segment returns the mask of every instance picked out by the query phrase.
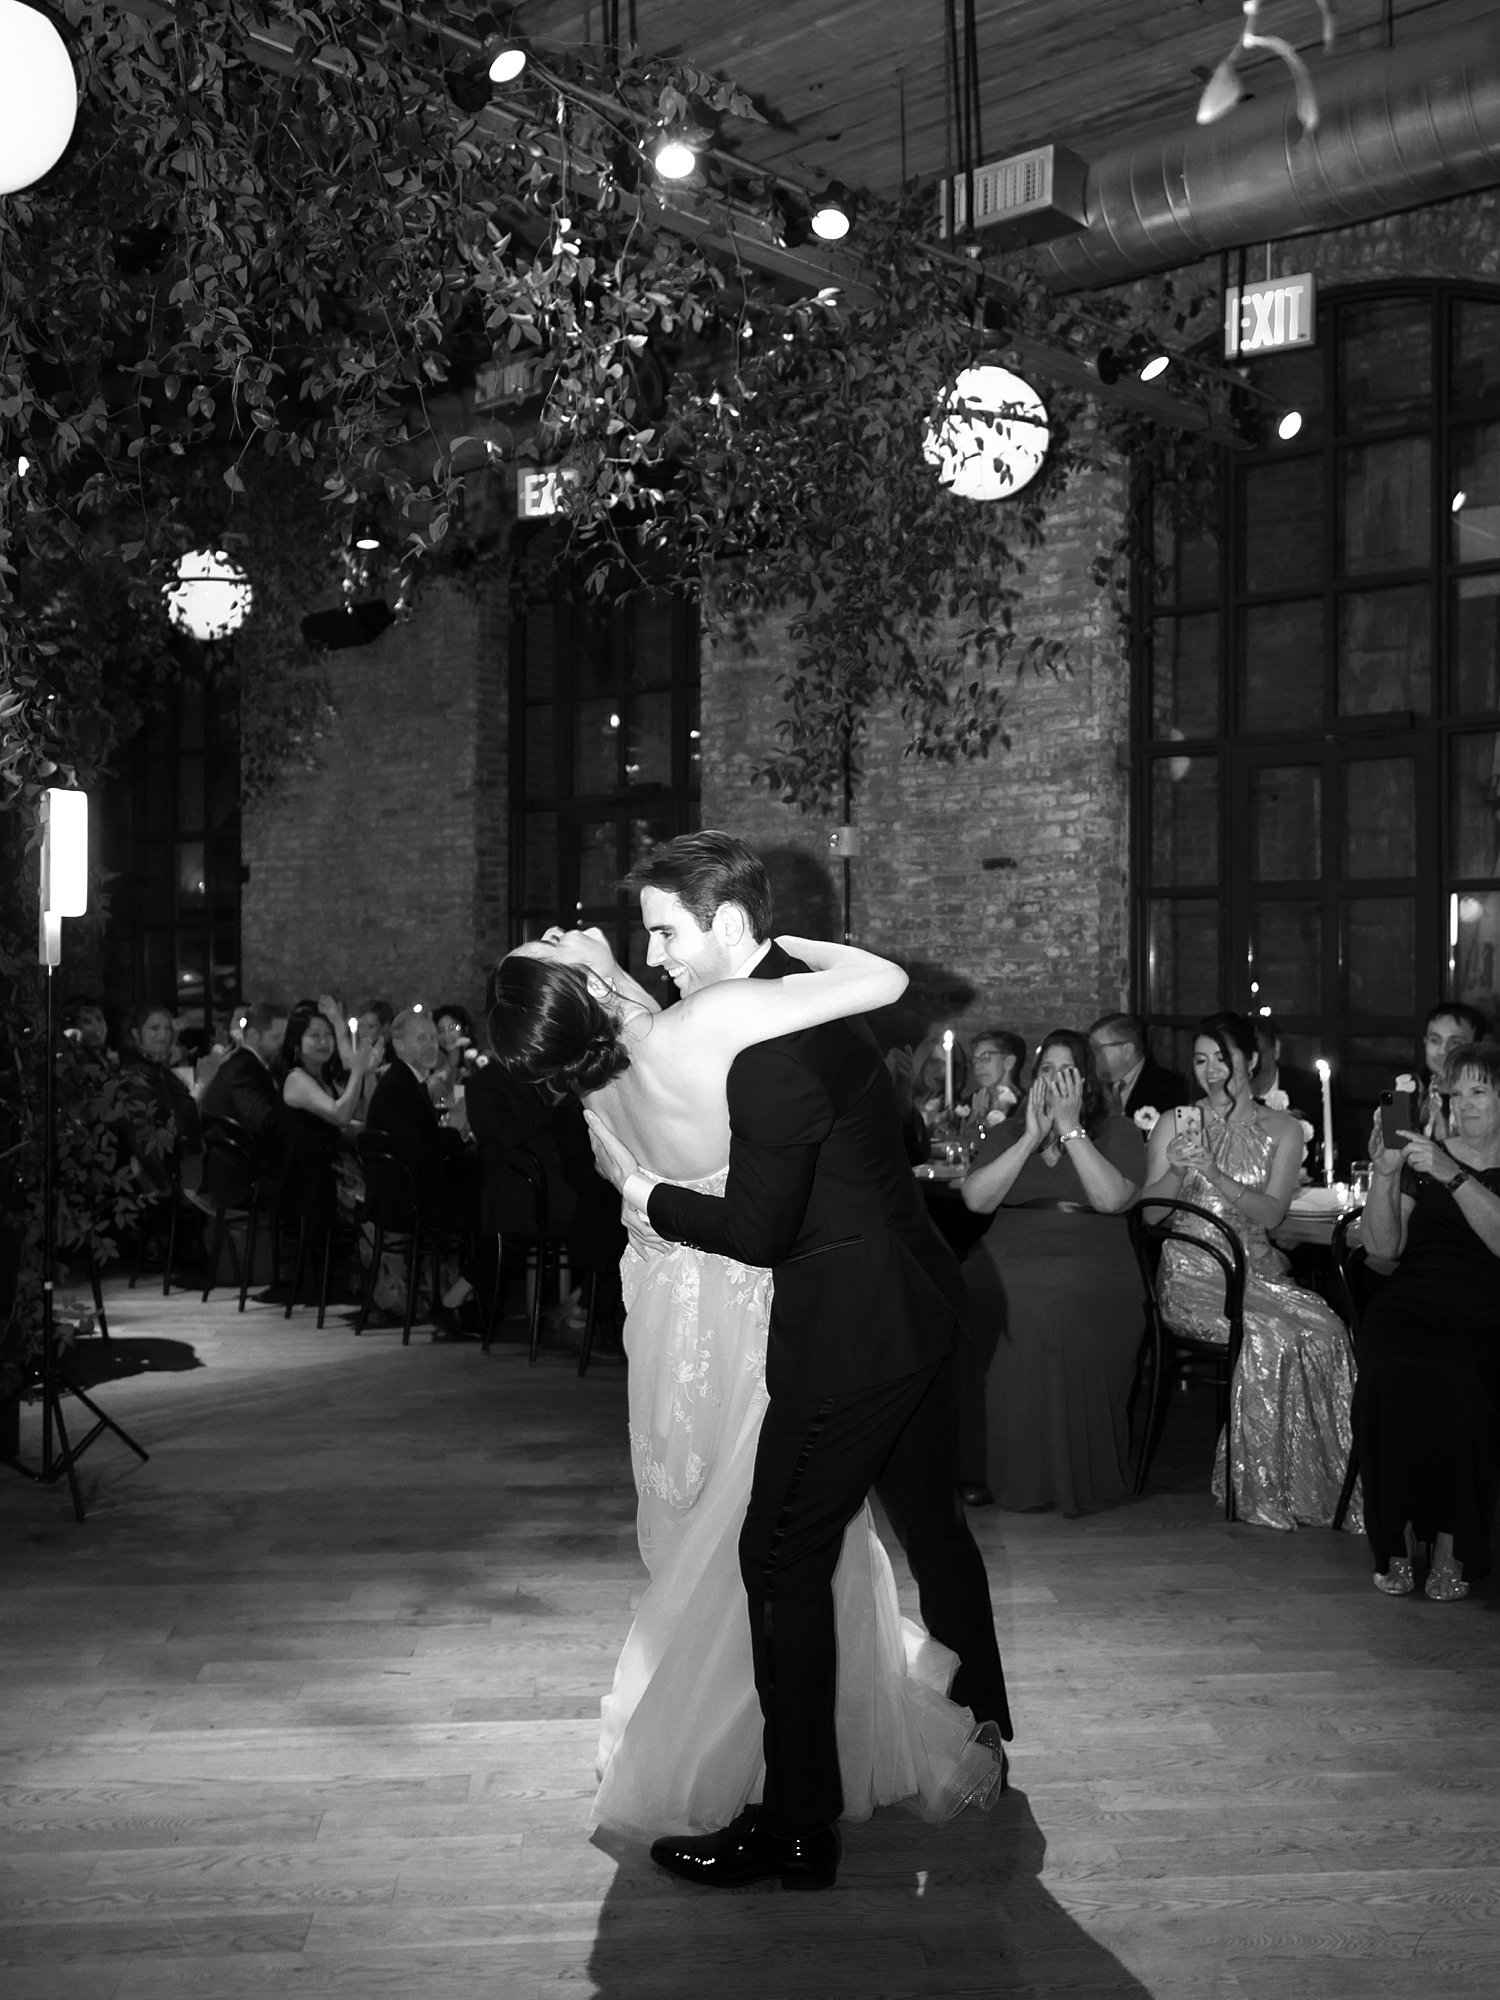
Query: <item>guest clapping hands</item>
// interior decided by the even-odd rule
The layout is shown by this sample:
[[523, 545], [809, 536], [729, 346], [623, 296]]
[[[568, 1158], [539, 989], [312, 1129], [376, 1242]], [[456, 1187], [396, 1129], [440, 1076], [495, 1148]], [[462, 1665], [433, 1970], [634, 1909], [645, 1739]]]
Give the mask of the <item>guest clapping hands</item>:
[[989, 1482], [1000, 1505], [1018, 1510], [1050, 1505], [1073, 1515], [1121, 1497], [1128, 1489], [1126, 1411], [1139, 1341], [1139, 1319], [1120, 1307], [1136, 1288], [1133, 1257], [1120, 1213], [1131, 1204], [1146, 1164], [1142, 1136], [1127, 1117], [1107, 1113], [1087, 1039], [1069, 1029], [1047, 1035], [1023, 1106], [981, 1137], [978, 1156], [960, 1191], [968, 1208], [995, 1218], [963, 1265], [974, 1327], [993, 1349], [987, 1379]]

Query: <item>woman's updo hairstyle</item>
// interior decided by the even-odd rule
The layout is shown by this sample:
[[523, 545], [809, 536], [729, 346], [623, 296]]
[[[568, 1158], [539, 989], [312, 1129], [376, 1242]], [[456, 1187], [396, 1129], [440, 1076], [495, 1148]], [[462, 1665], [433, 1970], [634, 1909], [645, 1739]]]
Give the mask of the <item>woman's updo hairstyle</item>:
[[592, 995], [583, 968], [513, 953], [499, 963], [494, 978], [494, 998], [487, 1020], [490, 1043], [496, 1059], [511, 1074], [523, 1080], [546, 1085], [558, 1096], [569, 1091], [580, 1094], [598, 1090], [629, 1067], [629, 1055], [619, 1040], [616, 1021]]

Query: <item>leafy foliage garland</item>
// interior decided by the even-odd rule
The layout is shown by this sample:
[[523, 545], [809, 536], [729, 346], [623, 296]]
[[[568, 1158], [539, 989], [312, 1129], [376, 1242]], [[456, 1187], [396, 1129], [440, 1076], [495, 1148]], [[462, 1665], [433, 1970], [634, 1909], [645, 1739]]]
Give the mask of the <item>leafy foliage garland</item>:
[[[571, 55], [533, 65], [493, 108], [477, 70], [487, 17], [433, 0], [175, 0], [169, 11], [104, 0], [59, 0], [74, 39], [83, 103], [73, 149], [41, 186], [0, 202], [0, 804], [5, 805], [1, 1028], [20, 1038], [36, 1006], [20, 860], [46, 782], [93, 783], [179, 663], [161, 615], [161, 585], [182, 549], [204, 541], [252, 556], [260, 603], [228, 663], [245, 685], [247, 784], [263, 790], [286, 759], [313, 757], [326, 703], [296, 619], [328, 572], [317, 509], [330, 508], [337, 543], [373, 504], [401, 521], [409, 556], [429, 560], [460, 537], [464, 468], [485, 460], [480, 441], [450, 436], [436, 402], [495, 359], [528, 359], [543, 390], [541, 440], [574, 473], [570, 546], [600, 586], [643, 560], [713, 591], [730, 617], [790, 606], [798, 658], [782, 685], [787, 715], [767, 779], [809, 809], [837, 804], [876, 701], [899, 704], [915, 755], [982, 755], [1001, 731], [1007, 675], [1059, 663], [1056, 646], [1017, 633], [1017, 579], [1050, 497], [1076, 461], [1061, 398], [1049, 468], [1025, 497], [997, 510], [953, 499], [921, 459], [922, 432], [954, 375], [979, 352], [980, 273], [925, 246], [927, 219], [870, 206], [860, 224], [866, 283], [848, 299], [796, 299], [672, 225], [642, 167], [640, 136], [657, 122], [755, 115], [734, 86], [665, 60], [632, 61], [606, 73]], [[985, 276], [990, 318], [1037, 337], [1067, 333], [1069, 313], [1030, 278]], [[724, 175], [673, 200], [711, 226], [730, 191]]]

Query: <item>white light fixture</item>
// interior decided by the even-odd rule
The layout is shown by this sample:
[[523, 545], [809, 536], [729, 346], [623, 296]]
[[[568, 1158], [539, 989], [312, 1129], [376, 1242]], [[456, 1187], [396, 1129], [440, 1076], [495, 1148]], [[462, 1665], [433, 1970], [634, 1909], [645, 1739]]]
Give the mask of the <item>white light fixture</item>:
[[43, 12], [18, 0], [0, 0], [0, 195], [17, 192], [37, 182], [57, 163], [72, 134], [78, 107], [77, 85], [70, 56], [55, 26]]
[[811, 215], [811, 226], [815, 234], [824, 241], [839, 241], [848, 235], [852, 222], [852, 198], [847, 188], [840, 181], [832, 181], [822, 195], [814, 199]]
[[654, 157], [655, 171], [665, 179], [680, 180], [691, 176], [697, 167], [697, 154], [678, 133], [665, 132], [659, 142]]
[[1460, 488], [1454, 494], [1450, 504], [1450, 511], [1456, 515], [1462, 511], [1467, 501], [1467, 493], [1465, 489]]
[[43, 835], [40, 881], [39, 963], [53, 968], [61, 962], [61, 918], [83, 916], [87, 911], [88, 873], [88, 798], [85, 792], [48, 787], [44, 795], [42, 814]]
[[940, 482], [957, 496], [975, 500], [1003, 499], [1019, 493], [1038, 474], [1050, 442], [1048, 414], [1037, 392], [1019, 376], [997, 366], [985, 365], [964, 370], [949, 390], [934, 420], [927, 425], [923, 446], [924, 458], [937, 469]]
[[1144, 382], [1150, 382], [1159, 379], [1171, 366], [1172, 356], [1162, 351], [1151, 356], [1140, 369], [1140, 379]]
[[516, 42], [508, 42], [501, 45], [492, 56], [488, 70], [490, 81], [497, 83], [505, 83], [515, 80], [526, 67], [527, 55], [525, 48]]
[[195, 550], [181, 556], [177, 565], [178, 584], [166, 590], [167, 609], [173, 623], [199, 641], [228, 637], [243, 625], [253, 605], [253, 590], [245, 572], [223, 551]]
[[1297, 410], [1289, 410], [1283, 414], [1277, 425], [1277, 436], [1284, 441], [1288, 441], [1296, 437], [1300, 432], [1303, 420], [1301, 412]]

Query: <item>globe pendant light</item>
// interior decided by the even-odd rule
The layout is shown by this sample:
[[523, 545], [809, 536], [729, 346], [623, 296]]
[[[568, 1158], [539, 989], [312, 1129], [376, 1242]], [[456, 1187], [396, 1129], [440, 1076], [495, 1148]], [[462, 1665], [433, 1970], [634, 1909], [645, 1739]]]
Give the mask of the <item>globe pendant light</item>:
[[40, 180], [56, 164], [71, 137], [79, 104], [73, 65], [59, 32], [42, 11], [19, 0], [0, 0], [0, 195], [18, 192]]
[[177, 567], [178, 583], [166, 591], [168, 613], [173, 623], [196, 639], [206, 641], [230, 636], [246, 621], [253, 603], [253, 591], [245, 572], [223, 551], [194, 550], [180, 557]]
[[1001, 367], [986, 365], [963, 370], [925, 430], [923, 457], [937, 469], [940, 482], [957, 496], [980, 501], [1012, 497], [1032, 481], [1044, 461], [1050, 438], [1047, 410], [1034, 389], [1021, 378]]

